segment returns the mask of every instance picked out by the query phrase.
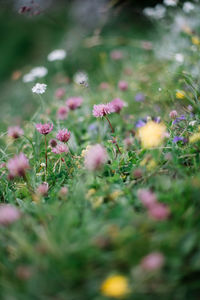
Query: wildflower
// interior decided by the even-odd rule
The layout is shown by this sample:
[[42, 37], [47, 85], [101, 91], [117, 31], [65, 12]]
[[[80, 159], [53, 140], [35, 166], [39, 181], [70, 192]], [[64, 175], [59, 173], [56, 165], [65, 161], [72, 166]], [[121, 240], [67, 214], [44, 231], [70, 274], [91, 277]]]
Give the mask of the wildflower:
[[91, 145], [87, 145], [86, 149], [83, 149], [81, 153], [81, 157], [85, 157], [85, 156], [88, 151], [92, 146]]
[[169, 208], [165, 205], [161, 203], [156, 203], [156, 204], [149, 208], [148, 212], [150, 217], [154, 219], [159, 221], [164, 220], [168, 218], [170, 214], [170, 212]]
[[165, 16], [166, 10], [166, 9], [163, 5], [157, 4], [154, 8], [150, 7], [146, 7], [143, 11], [144, 15], [151, 18], [156, 19], [161, 19]]
[[175, 119], [176, 118], [178, 114], [176, 110], [172, 110], [169, 114], [169, 117], [173, 119]]
[[47, 182], [43, 182], [43, 183], [39, 185], [37, 189], [37, 193], [42, 196], [46, 196], [48, 193], [48, 191], [49, 187]]
[[190, 105], [188, 105], [187, 108], [191, 113], [193, 111], [193, 107]]
[[9, 204], [1, 204], [0, 207], [0, 225], [8, 225], [13, 223], [19, 219], [20, 217], [20, 213], [18, 209], [14, 206]]
[[83, 98], [81, 97], [72, 97], [68, 99], [67, 98], [66, 104], [69, 109], [74, 110], [81, 106], [82, 102], [83, 102]]
[[63, 97], [65, 94], [65, 89], [61, 88], [58, 88], [55, 92], [55, 97], [58, 99], [64, 98]]
[[143, 149], [144, 148], [150, 148], [159, 146], [162, 142], [165, 136], [166, 130], [166, 128], [164, 124], [159, 124], [153, 121], [148, 121], [147, 124], [142, 127], [141, 126], [138, 130], [138, 135], [141, 141]]
[[110, 55], [111, 59], [115, 60], [119, 60], [123, 59], [123, 55], [124, 56], [122, 51], [118, 50], [114, 50], [112, 51], [111, 51]]
[[62, 129], [60, 130], [59, 130], [56, 136], [57, 139], [62, 142], [68, 142], [69, 138], [70, 140], [70, 135], [71, 135], [70, 131], [67, 130], [69, 129]]
[[110, 88], [110, 87], [109, 83], [105, 82], [102, 82], [99, 87], [101, 90], [105, 90]]
[[172, 125], [173, 125], [182, 121], [186, 120], [185, 116], [184, 115], [180, 115], [182, 116], [176, 118], [172, 123]]
[[56, 154], [68, 153], [69, 151], [69, 149], [67, 145], [65, 144], [60, 144], [62, 143], [58, 144], [57, 145], [57, 146], [53, 148], [52, 147], [52, 152]]
[[10, 177], [13, 178], [17, 176], [19, 176], [24, 177], [25, 175], [26, 170], [30, 168], [28, 159], [27, 158], [24, 154], [25, 153], [20, 153], [19, 155], [15, 155], [14, 157], [9, 160], [8, 159], [7, 168], [8, 168]]
[[62, 60], [67, 56], [67, 52], [63, 49], [57, 49], [53, 51], [48, 55], [48, 57], [47, 58], [50, 62], [58, 60]]
[[146, 208], [149, 208], [153, 206], [157, 201], [156, 195], [150, 190], [148, 189], [139, 189], [137, 193], [139, 199], [143, 204]]
[[198, 46], [199, 44], [200, 46], [200, 40], [198, 36], [193, 36], [192, 38], [192, 42], [193, 44]]
[[37, 84], [32, 88], [32, 92], [37, 94], [41, 94], [45, 93], [47, 86], [46, 84], [35, 83]]
[[55, 139], [51, 139], [49, 142], [50, 147], [54, 148], [55, 147], [57, 146], [57, 141]]
[[138, 168], [134, 170], [133, 175], [134, 178], [141, 178], [143, 174], [142, 169]]
[[85, 159], [84, 164], [85, 162], [85, 167], [90, 170], [96, 170], [101, 168], [106, 162], [108, 158], [107, 155], [107, 153], [104, 147], [99, 144], [95, 144], [97, 145], [91, 146], [91, 147], [87, 152], [85, 155]]
[[114, 276], [110, 276], [102, 283], [101, 288], [101, 290], [102, 294], [108, 297], [119, 298], [120, 298], [126, 295], [129, 291], [128, 281], [126, 277], [121, 275], [112, 275]]
[[184, 138], [180, 136], [175, 136], [173, 140], [172, 141], [173, 143], [177, 143], [177, 142], [185, 140], [184, 139]]
[[197, 121], [195, 120], [193, 120], [189, 122], [189, 124], [190, 126], [194, 126], [195, 125]]
[[183, 10], [185, 13], [189, 13], [195, 9], [195, 7], [193, 3], [191, 2], [185, 2], [183, 5]]
[[42, 134], [45, 135], [49, 134], [53, 129], [53, 124], [47, 123], [43, 124], [39, 123], [35, 125], [37, 131]]
[[184, 58], [183, 54], [179, 53], [176, 53], [175, 56], [175, 60], [179, 63], [183, 63], [184, 62]]
[[83, 85], [87, 85], [88, 81], [88, 76], [86, 72], [82, 71], [80, 72], [75, 73], [74, 77], [73, 78], [74, 82], [77, 84]]
[[32, 273], [30, 268], [27, 266], [26, 266], [21, 265], [17, 267], [16, 271], [16, 275], [19, 279], [23, 280], [27, 280], [31, 277]]
[[23, 129], [18, 126], [14, 126], [12, 127], [8, 127], [8, 136], [14, 138], [12, 139], [16, 139], [23, 135], [24, 133]]
[[137, 93], [135, 96], [135, 101], [138, 102], [143, 102], [145, 99], [145, 95], [142, 93]]
[[131, 137], [126, 137], [123, 142], [124, 142], [125, 147], [128, 149], [133, 145], [133, 138]]
[[125, 81], [121, 80], [120, 82], [119, 80], [118, 87], [121, 91], [126, 91], [128, 88], [128, 83]]
[[146, 125], [146, 120], [138, 120], [135, 125], [136, 127], [137, 128], [138, 128], [142, 127]]
[[196, 133], [195, 133], [189, 137], [189, 143], [193, 143], [198, 142], [200, 141], [200, 133], [198, 132]]
[[159, 269], [163, 266], [164, 262], [164, 257], [162, 253], [158, 252], [153, 252], [143, 258], [140, 265], [141, 265], [142, 269], [144, 269], [146, 271], [154, 271]]
[[31, 70], [29, 74], [30, 74], [35, 78], [33, 79], [37, 78], [41, 78], [47, 75], [48, 71], [46, 67], [40, 66], [38, 67], [36, 67]]
[[176, 6], [178, 2], [178, 0], [164, 0], [163, 3], [167, 6]]
[[93, 116], [96, 117], [102, 117], [108, 114], [112, 113], [112, 105], [109, 103], [105, 104], [101, 104], [95, 105], [93, 107]]
[[58, 119], [63, 120], [67, 118], [68, 112], [68, 108], [66, 106], [62, 106], [58, 109], [57, 114]]
[[65, 186], [61, 187], [61, 188], [59, 192], [59, 196], [62, 198], [66, 197], [68, 193], [68, 188]]
[[27, 73], [29, 74], [25, 74], [22, 79], [23, 82], [26, 83], [31, 82], [35, 80], [35, 76], [34, 78], [33, 74]]
[[124, 106], [125, 106], [125, 102], [123, 101], [119, 98], [114, 98], [116, 99], [113, 99], [110, 103], [112, 107], [112, 112], [114, 112], [119, 113]]
[[183, 99], [185, 96], [185, 92], [180, 90], [176, 92], [176, 98], [179, 99]]

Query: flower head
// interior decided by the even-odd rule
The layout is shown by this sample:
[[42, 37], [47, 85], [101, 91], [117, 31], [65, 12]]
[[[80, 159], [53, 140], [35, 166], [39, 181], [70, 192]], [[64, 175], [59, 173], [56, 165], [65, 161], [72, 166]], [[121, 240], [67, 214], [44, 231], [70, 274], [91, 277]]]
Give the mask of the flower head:
[[32, 88], [32, 92], [37, 94], [41, 94], [45, 93], [47, 86], [48, 85], [44, 84], [36, 83], [34, 87]]
[[114, 276], [110, 276], [102, 283], [101, 288], [101, 290], [102, 294], [108, 297], [119, 298], [120, 298], [128, 293], [129, 291], [128, 281], [127, 278], [121, 275], [112, 275]]
[[53, 61], [59, 60], [63, 60], [67, 55], [66, 51], [63, 49], [57, 49], [53, 51], [48, 55], [48, 58], [47, 56], [48, 61], [52, 62]]
[[176, 98], [179, 99], [183, 99], [185, 96], [185, 92], [181, 90], [178, 90], [176, 93]]
[[122, 51], [118, 50], [114, 50], [112, 51], [111, 51], [110, 55], [111, 59], [115, 60], [119, 60], [123, 59], [123, 55], [124, 56]]
[[169, 114], [169, 117], [173, 119], [175, 119], [176, 118], [178, 114], [176, 110], [172, 110]]
[[38, 132], [44, 135], [46, 135], [50, 133], [53, 129], [53, 124], [47, 123], [43, 124], [39, 123], [35, 125], [36, 128]]
[[51, 139], [49, 142], [50, 147], [53, 148], [57, 146], [57, 141], [55, 139]]
[[59, 130], [56, 136], [57, 139], [62, 142], [68, 142], [69, 138], [70, 140], [70, 135], [71, 135], [70, 131], [67, 130], [69, 129], [62, 129], [60, 130]]
[[63, 88], [58, 88], [55, 92], [55, 96], [57, 99], [61, 99], [65, 94], [65, 89]]
[[67, 107], [66, 106], [62, 106], [58, 109], [57, 114], [58, 119], [63, 120], [67, 118], [68, 112], [69, 111]]
[[154, 219], [155, 220], [160, 221], [164, 220], [168, 218], [170, 214], [170, 210], [169, 209], [165, 204], [161, 203], [156, 203], [156, 204], [150, 207], [148, 211], [150, 217]]
[[141, 102], [145, 100], [145, 95], [142, 93], [137, 93], [135, 96], [135, 101], [137, 102]]
[[52, 147], [52, 152], [56, 154], [68, 153], [69, 151], [69, 149], [67, 145], [62, 143], [58, 144], [57, 145], [57, 146], [53, 148]]
[[107, 153], [104, 147], [99, 144], [97, 144], [95, 145], [90, 147], [88, 151], [85, 154], [85, 161], [84, 159], [85, 167], [89, 170], [96, 170], [101, 168], [106, 162], [108, 158], [107, 155]]
[[102, 90], [106, 90], [110, 88], [110, 87], [109, 83], [105, 82], [101, 82], [99, 86], [100, 89]]
[[74, 82], [77, 84], [83, 85], [87, 85], [88, 83], [88, 76], [86, 72], [82, 71], [75, 73], [74, 77], [73, 78]]
[[83, 101], [83, 98], [81, 97], [72, 97], [68, 99], [67, 98], [66, 104], [69, 109], [74, 110], [79, 107], [80, 107]]
[[164, 138], [166, 133], [166, 129], [165, 125], [161, 123], [157, 123], [153, 121], [148, 121], [144, 126], [139, 128], [138, 131], [138, 135], [141, 141], [142, 147], [145, 148], [150, 148], [159, 146], [162, 142]]
[[146, 208], [149, 208], [153, 206], [157, 201], [156, 195], [150, 190], [148, 189], [139, 189], [137, 194], [139, 199], [143, 204]]
[[118, 86], [121, 91], [126, 91], [128, 88], [128, 83], [126, 81], [122, 80], [120, 82], [119, 80]]
[[42, 196], [46, 196], [48, 193], [49, 186], [47, 182], [43, 182], [43, 183], [39, 185], [37, 189], [37, 193]]
[[113, 109], [112, 111], [118, 113], [119, 113], [124, 106], [125, 106], [125, 102], [119, 98], [114, 98], [116, 99], [113, 99], [110, 103]]
[[103, 104], [95, 105], [93, 107], [93, 116], [96, 117], [102, 117], [108, 114], [112, 113], [112, 109], [113, 109], [112, 105], [109, 103], [105, 104]]
[[38, 67], [36, 67], [31, 70], [29, 74], [30, 74], [35, 78], [33, 79], [37, 78], [41, 78], [47, 75], [48, 71], [46, 67], [40, 66]]
[[16, 139], [23, 135], [24, 133], [23, 129], [18, 126], [11, 126], [13, 127], [8, 127], [8, 136], [14, 138], [12, 139]]
[[141, 267], [146, 271], [154, 271], [161, 268], [163, 266], [164, 262], [164, 257], [162, 253], [158, 252], [153, 252], [143, 258], [141, 262]]
[[28, 159], [27, 158], [23, 153], [18, 154], [20, 155], [16, 155], [7, 162], [7, 167], [9, 171], [9, 174], [11, 178], [18, 176], [25, 176], [25, 174], [26, 170], [30, 168]]
[[14, 206], [9, 204], [3, 204], [1, 205], [0, 206], [0, 225], [7, 225], [11, 224], [16, 221], [20, 218], [20, 213], [18, 209]]

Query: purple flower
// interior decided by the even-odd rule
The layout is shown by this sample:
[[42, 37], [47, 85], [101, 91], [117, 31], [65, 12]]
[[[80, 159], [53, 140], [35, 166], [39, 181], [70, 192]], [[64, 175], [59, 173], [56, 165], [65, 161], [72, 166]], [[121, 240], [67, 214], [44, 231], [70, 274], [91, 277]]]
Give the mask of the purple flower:
[[95, 105], [93, 107], [93, 116], [96, 117], [102, 117], [108, 114], [112, 113], [113, 108], [111, 104], [109, 103], [105, 104], [103, 104]]
[[142, 93], [137, 93], [135, 96], [135, 101], [137, 102], [141, 102], [145, 100], [145, 95]]
[[71, 134], [69, 133], [71, 132], [67, 130], [69, 129], [61, 129], [63, 130], [59, 130], [56, 136], [56, 138], [60, 141], [66, 143], [64, 142], [68, 142], [68, 139], [69, 141]]
[[177, 143], [179, 141], [183, 141], [184, 139], [184, 138], [179, 136], [175, 136], [173, 140], [172, 141], [173, 143]]
[[38, 132], [44, 135], [46, 135], [50, 133], [53, 129], [53, 124], [48, 124], [50, 123], [43, 124], [39, 123], [35, 125], [36, 128]]
[[180, 115], [182, 116], [176, 118], [172, 123], [173, 125], [178, 123], [183, 120], [187, 120], [186, 119], [184, 115]]
[[136, 123], [136, 127], [138, 128], [143, 127], [146, 123], [146, 121], [144, 120], [138, 120]]
[[113, 99], [110, 103], [111, 104], [113, 108], [113, 112], [119, 113], [124, 106], [125, 106], [125, 102], [119, 98], [117, 98]]

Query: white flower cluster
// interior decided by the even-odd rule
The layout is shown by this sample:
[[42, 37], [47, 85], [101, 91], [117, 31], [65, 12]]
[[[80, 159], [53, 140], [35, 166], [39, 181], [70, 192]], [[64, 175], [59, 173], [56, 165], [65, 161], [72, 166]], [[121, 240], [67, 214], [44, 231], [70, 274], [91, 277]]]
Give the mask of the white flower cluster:
[[157, 4], [154, 8], [152, 7], [146, 7], [143, 11], [144, 15], [151, 18], [156, 19], [161, 19], [165, 16], [166, 10], [166, 9], [163, 5], [159, 4]]
[[55, 50], [50, 53], [49, 54], [47, 57], [48, 61], [53, 62], [51, 61], [62, 60], [67, 56], [67, 52], [63, 49], [57, 49]]
[[88, 83], [88, 76], [86, 72], [83, 71], [75, 73], [73, 79], [76, 84], [87, 85]]
[[37, 94], [41, 94], [45, 93], [47, 86], [48, 85], [44, 84], [36, 83], [34, 87], [32, 88], [32, 92]]
[[175, 7], [178, 3], [178, 0], [164, 0], [163, 3], [167, 6], [171, 6]]
[[47, 68], [43, 67], [44, 66], [41, 66], [33, 68], [30, 72], [24, 75], [22, 80], [23, 80], [24, 84], [25, 83], [31, 82], [38, 78], [41, 78], [47, 75], [48, 71]]
[[189, 2], [185, 2], [183, 5], [183, 10], [185, 13], [189, 13], [195, 9], [195, 7], [193, 3]]

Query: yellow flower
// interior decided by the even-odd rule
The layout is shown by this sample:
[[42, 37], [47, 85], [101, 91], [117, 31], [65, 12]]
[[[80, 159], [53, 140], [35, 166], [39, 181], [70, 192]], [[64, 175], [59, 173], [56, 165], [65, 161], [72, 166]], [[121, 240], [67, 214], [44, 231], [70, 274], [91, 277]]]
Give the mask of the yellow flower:
[[87, 199], [94, 195], [96, 193], [96, 189], [92, 188], [93, 189], [89, 189], [86, 195], [86, 197]]
[[194, 133], [193, 135], [189, 137], [189, 143], [194, 143], [200, 141], [200, 133]]
[[122, 195], [122, 191], [118, 190], [117, 190], [113, 192], [109, 195], [109, 198], [112, 200], [118, 199], [117, 198]]
[[102, 283], [101, 288], [101, 290], [102, 294], [106, 296], [115, 298], [119, 298], [125, 295], [129, 292], [128, 282], [126, 277], [119, 275], [112, 275], [114, 276], [110, 276]]
[[185, 24], [182, 28], [183, 32], [185, 32], [185, 33], [190, 35], [191, 33], [192, 35], [192, 31], [190, 27], [186, 25]]
[[155, 160], [153, 159], [151, 159], [148, 163], [146, 168], [147, 168], [148, 171], [150, 171], [156, 168], [157, 164]]
[[185, 96], [185, 92], [180, 90], [176, 92], [176, 98], [179, 99], [183, 99]]
[[142, 147], [145, 148], [150, 148], [159, 146], [162, 142], [165, 136], [166, 130], [166, 128], [164, 124], [160, 123], [160, 124], [153, 121], [149, 121], [145, 126], [139, 128], [138, 133], [139, 138], [141, 141]]
[[195, 45], [200, 45], [200, 40], [197, 36], [193, 36], [192, 39], [192, 43]]
[[86, 154], [91, 147], [91, 145], [89, 145], [85, 148], [87, 149], [82, 150], [81, 155], [81, 157], [85, 157]]

